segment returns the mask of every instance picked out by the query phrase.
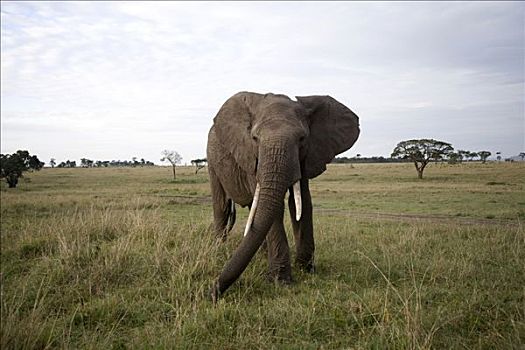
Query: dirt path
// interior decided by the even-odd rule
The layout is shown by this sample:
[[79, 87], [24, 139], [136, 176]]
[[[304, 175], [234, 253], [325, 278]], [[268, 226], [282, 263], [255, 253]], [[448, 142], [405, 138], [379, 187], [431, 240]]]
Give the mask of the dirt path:
[[445, 223], [469, 225], [485, 225], [508, 226], [519, 226], [522, 224], [518, 221], [510, 220], [493, 219], [466, 217], [462, 217], [430, 214], [415, 214], [393, 213], [386, 213], [376, 212], [372, 213], [368, 212], [352, 212], [348, 210], [340, 209], [314, 208], [314, 212], [315, 212], [321, 215], [331, 215], [351, 217], [362, 219], [366, 219], [404, 221], [427, 221], [437, 223]]
[[[510, 220], [492, 219], [468, 217], [462, 217], [431, 214], [419, 214], [397, 213], [373, 212], [353, 212], [345, 209], [317, 208], [314, 207], [314, 212], [320, 215], [329, 215], [349, 217], [360, 219], [380, 220], [403, 221], [414, 222], [421, 221], [425, 221], [444, 224], [481, 225], [508, 226], [517, 227], [522, 225], [520, 221]], [[173, 195], [162, 195], [159, 197], [170, 198], [170, 201], [178, 203], [185, 203], [206, 204], [211, 203], [211, 197], [207, 196]]]

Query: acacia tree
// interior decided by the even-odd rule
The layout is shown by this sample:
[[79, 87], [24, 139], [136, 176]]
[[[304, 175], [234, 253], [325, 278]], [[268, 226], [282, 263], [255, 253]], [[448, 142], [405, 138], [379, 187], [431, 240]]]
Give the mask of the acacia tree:
[[72, 161], [68, 160], [67, 161], [59, 163], [57, 166], [59, 168], [75, 168], [76, 166], [76, 161]]
[[40, 171], [45, 163], [40, 161], [36, 155], [30, 156], [29, 151], [22, 151], [20, 150], [15, 153], [8, 155], [0, 154], [0, 178], [6, 178], [9, 188], [15, 188], [18, 182], [18, 179], [23, 176], [23, 172], [33, 170]]
[[481, 151], [477, 152], [478, 155], [479, 156], [482, 163], [486, 163], [487, 158], [491, 155], [491, 152], [489, 151]]
[[432, 161], [437, 161], [443, 159], [443, 157], [454, 151], [452, 145], [446, 142], [432, 139], [413, 139], [399, 142], [392, 152], [391, 157], [393, 158], [408, 159], [414, 163], [418, 174], [419, 179], [423, 179], [423, 172], [426, 166]]
[[476, 152], [471, 151], [467, 151], [467, 155], [466, 155], [468, 159], [468, 161], [473, 161], [474, 159], [475, 158], [479, 156], [480, 155]]
[[181, 162], [182, 158], [178, 152], [171, 150], [164, 150], [160, 153], [164, 156], [159, 160], [163, 161], [168, 161], [172, 165], [174, 181], [176, 178], [176, 172], [175, 167], [176, 169], [176, 164], [178, 164]]
[[462, 161], [464, 158], [467, 162], [469, 157], [470, 151], [464, 150], [459, 150], [458, 149], [457, 153], [460, 157]]
[[195, 165], [196, 168], [195, 173], [196, 175], [200, 169], [204, 168], [207, 162], [207, 159], [205, 158], [201, 159], [197, 159], [191, 160], [191, 164]]
[[450, 152], [448, 155], [448, 164], [454, 164], [461, 163], [463, 159], [463, 155], [458, 152]]

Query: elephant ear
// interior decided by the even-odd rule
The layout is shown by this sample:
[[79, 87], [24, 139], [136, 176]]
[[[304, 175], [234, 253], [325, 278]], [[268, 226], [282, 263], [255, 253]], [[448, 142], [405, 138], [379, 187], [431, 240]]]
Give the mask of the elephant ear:
[[252, 121], [252, 115], [263, 95], [247, 92], [240, 92], [228, 99], [222, 106], [214, 119], [214, 128], [221, 145], [233, 156], [240, 168], [251, 174], [255, 174], [256, 168], [256, 164], [257, 146], [251, 135]]
[[304, 170], [306, 178], [315, 178], [326, 170], [326, 164], [331, 162], [337, 154], [341, 153], [349, 149], [356, 141], [360, 133], [358, 116], [345, 106], [330, 96], [310, 96], [302, 97], [296, 96], [297, 100], [306, 108], [310, 124], [310, 135], [308, 139], [308, 152], [305, 159]]

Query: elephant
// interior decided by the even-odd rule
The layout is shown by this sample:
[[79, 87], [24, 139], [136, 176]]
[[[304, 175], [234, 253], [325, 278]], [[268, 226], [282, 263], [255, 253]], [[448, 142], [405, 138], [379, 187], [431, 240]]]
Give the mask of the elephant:
[[234, 224], [236, 215], [235, 204], [251, 208], [242, 240], [214, 283], [210, 295], [215, 303], [243, 272], [261, 245], [266, 242], [269, 266], [268, 278], [287, 284], [292, 282], [292, 275], [289, 248], [283, 223], [285, 195], [289, 190], [288, 203], [296, 247], [295, 265], [308, 272], [314, 272], [314, 244], [311, 197], [309, 187], [309, 179], [315, 178], [326, 170], [326, 164], [331, 162], [335, 156], [353, 146], [360, 133], [358, 116], [348, 108], [330, 96], [297, 96], [295, 101], [285, 95], [269, 93], [239, 92], [228, 99], [222, 106], [216, 116], [208, 134], [207, 157], [213, 208], [213, 219], [212, 230], [218, 238], [224, 240]]

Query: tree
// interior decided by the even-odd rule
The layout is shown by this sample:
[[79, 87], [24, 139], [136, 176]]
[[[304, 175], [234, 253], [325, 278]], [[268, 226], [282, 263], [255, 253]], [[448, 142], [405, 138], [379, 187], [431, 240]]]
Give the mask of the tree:
[[491, 155], [491, 152], [489, 151], [479, 151], [478, 154], [482, 163], [486, 163], [487, 158]]
[[81, 167], [88, 168], [93, 167], [94, 163], [94, 161], [86, 158], [81, 158]]
[[173, 171], [173, 175], [175, 181], [176, 178], [176, 172], [175, 167], [176, 169], [176, 164], [178, 164], [181, 162], [182, 158], [178, 152], [171, 150], [164, 150], [160, 153], [164, 156], [159, 160], [163, 161], [167, 161], [171, 163]]
[[54, 168], [56, 164], [56, 160], [55, 158], [51, 158], [49, 164], [50, 164], [52, 168]]
[[452, 145], [446, 142], [432, 139], [411, 139], [413, 140], [402, 141], [395, 147], [391, 155], [392, 158], [409, 159], [415, 164], [419, 179], [423, 179], [423, 172], [426, 166], [432, 161], [437, 161], [443, 159], [443, 157], [454, 151]]
[[461, 154], [458, 152], [452, 152], [448, 154], [448, 164], [454, 164], [461, 163], [463, 158], [462, 154]]
[[76, 161], [72, 161], [68, 160], [64, 162], [62, 162], [56, 167], [61, 168], [72, 168], [76, 167]]
[[29, 169], [38, 171], [42, 169], [45, 164], [45, 163], [40, 161], [36, 155], [34, 155], [29, 158]]
[[8, 155], [0, 154], [0, 178], [6, 178], [9, 188], [15, 188], [18, 182], [18, 178], [23, 177], [23, 172], [33, 170], [37, 171], [41, 169], [45, 163], [40, 161], [36, 155], [30, 156], [29, 151], [20, 151], [20, 150], [15, 153]]
[[458, 150], [457, 153], [460, 157], [461, 161], [460, 159], [460, 163], [463, 159], [468, 160], [468, 157], [470, 152], [465, 150]]
[[196, 175], [200, 169], [204, 168], [207, 162], [207, 159], [205, 158], [201, 159], [197, 159], [191, 160], [191, 164], [195, 165], [196, 168], [195, 173]]
[[466, 155], [468, 159], [468, 161], [473, 161], [473, 159], [479, 156], [477, 152], [469, 151], [467, 151], [467, 155]]

